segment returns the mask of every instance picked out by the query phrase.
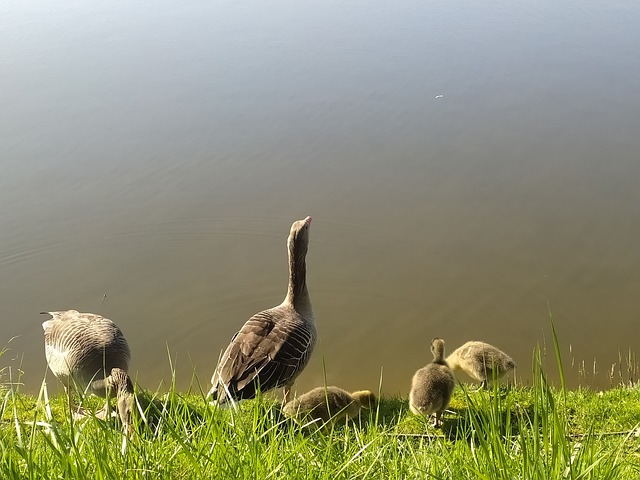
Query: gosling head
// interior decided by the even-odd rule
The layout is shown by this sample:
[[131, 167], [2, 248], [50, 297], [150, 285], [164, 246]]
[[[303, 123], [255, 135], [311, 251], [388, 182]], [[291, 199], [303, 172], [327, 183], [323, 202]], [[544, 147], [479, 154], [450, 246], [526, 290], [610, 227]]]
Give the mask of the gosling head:
[[433, 355], [433, 362], [440, 363], [444, 362], [444, 355], [445, 349], [444, 344], [444, 340], [440, 338], [434, 338], [431, 343], [431, 351]]
[[356, 402], [363, 408], [372, 410], [376, 408], [377, 402], [376, 396], [372, 392], [368, 390], [361, 391], [357, 391], [352, 393], [351, 395]]

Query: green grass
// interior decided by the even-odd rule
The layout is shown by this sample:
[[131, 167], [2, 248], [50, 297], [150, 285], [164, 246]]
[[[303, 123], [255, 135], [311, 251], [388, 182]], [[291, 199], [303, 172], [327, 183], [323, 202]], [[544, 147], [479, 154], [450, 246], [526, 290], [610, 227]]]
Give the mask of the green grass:
[[[2, 391], [1, 449], [0, 478], [8, 479], [239, 478], [272, 479], [292, 478], [335, 479], [367, 478], [484, 479], [607, 479], [640, 477], [639, 439], [634, 434], [640, 420], [640, 390], [623, 386], [602, 393], [583, 389], [570, 391], [550, 387], [534, 358], [534, 384], [530, 387], [506, 387], [485, 391], [457, 388], [441, 429], [433, 429], [425, 419], [410, 414], [405, 399], [383, 398], [378, 409], [355, 422], [337, 426], [329, 434], [304, 432], [282, 417], [277, 401], [268, 397], [242, 403], [237, 411], [210, 406], [200, 394], [180, 394], [174, 389], [160, 395], [138, 394], [141, 413], [135, 416], [136, 432], [125, 443], [116, 419], [105, 421], [95, 418], [73, 420], [63, 395], [47, 400], [45, 388], [38, 397], [6, 389]], [[89, 398], [85, 405], [98, 410], [104, 400]]]
[[[560, 387], [551, 387], [542, 368], [539, 350], [533, 351], [531, 387], [513, 386], [483, 390], [458, 386], [440, 430], [431, 427], [426, 419], [410, 414], [406, 399], [383, 397], [377, 409], [356, 420], [334, 427], [329, 433], [304, 431], [283, 417], [278, 402], [269, 396], [241, 403], [238, 409], [221, 409], [207, 403], [197, 382], [193, 392], [179, 393], [173, 384], [163, 393], [138, 392], [134, 434], [125, 439], [116, 419], [101, 420], [92, 416], [75, 421], [63, 394], [50, 399], [45, 383], [37, 396], [22, 394], [17, 383], [0, 370], [0, 479], [328, 479], [564, 479], [640, 479], [640, 389], [625, 384], [603, 392], [581, 389], [569, 391], [564, 386], [562, 362], [558, 348], [554, 349], [560, 377]], [[82, 405], [94, 412], [104, 406], [104, 400], [88, 396]]]

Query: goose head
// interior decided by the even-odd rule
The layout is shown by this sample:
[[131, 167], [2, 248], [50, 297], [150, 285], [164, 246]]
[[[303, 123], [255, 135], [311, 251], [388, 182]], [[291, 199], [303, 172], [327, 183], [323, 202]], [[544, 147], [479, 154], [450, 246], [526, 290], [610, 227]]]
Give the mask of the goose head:
[[134, 391], [133, 384], [128, 374], [123, 370], [119, 368], [113, 368], [110, 375], [103, 379], [97, 380], [92, 383], [93, 390], [106, 390], [106, 397], [109, 398], [115, 393], [118, 411], [119, 416], [121, 420], [123, 430], [126, 434], [130, 432], [131, 426], [131, 418], [134, 401]]
[[287, 242], [288, 248], [290, 255], [295, 252], [296, 257], [305, 256], [307, 252], [309, 239], [309, 230], [312, 218], [308, 216], [304, 219], [295, 221], [292, 225]]

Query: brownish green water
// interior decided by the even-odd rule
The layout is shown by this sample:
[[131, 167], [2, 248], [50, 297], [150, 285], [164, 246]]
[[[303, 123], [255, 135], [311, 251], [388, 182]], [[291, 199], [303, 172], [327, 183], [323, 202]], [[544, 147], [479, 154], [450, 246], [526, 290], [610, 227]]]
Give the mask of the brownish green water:
[[638, 351], [640, 264], [640, 9], [635, 2], [423, 2], [404, 0], [396, 2], [108, 2], [0, 2], [0, 160], [0, 344], [10, 347], [1, 364], [22, 369], [26, 391], [37, 391], [45, 372], [40, 310], [74, 309], [101, 313], [119, 323], [130, 342], [139, 383], [151, 388], [170, 380], [169, 354], [175, 364], [178, 386], [186, 389], [195, 370], [205, 390], [221, 349], [249, 316], [283, 300], [286, 283], [286, 237], [292, 220], [313, 216], [307, 278], [321, 338], [311, 364], [298, 381], [301, 390], [323, 383], [323, 361], [328, 382], [348, 388], [376, 388], [383, 372], [384, 392], [407, 394], [412, 373], [430, 359], [429, 344], [433, 336], [445, 338], [449, 350], [472, 338], [491, 342], [509, 352], [519, 364], [518, 378], [527, 381], [532, 350], [537, 343], [550, 346], [549, 305], [554, 315], [570, 385], [609, 386], [608, 375], [620, 352]]

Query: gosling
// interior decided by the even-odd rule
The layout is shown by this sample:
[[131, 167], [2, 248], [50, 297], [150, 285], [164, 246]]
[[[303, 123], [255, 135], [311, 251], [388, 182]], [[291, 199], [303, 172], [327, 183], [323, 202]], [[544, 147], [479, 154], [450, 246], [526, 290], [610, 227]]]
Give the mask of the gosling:
[[435, 427], [441, 426], [441, 415], [449, 404], [455, 385], [455, 378], [444, 357], [444, 339], [434, 338], [431, 344], [431, 351], [433, 355], [433, 361], [417, 371], [413, 376], [411, 389], [409, 397], [409, 408], [415, 414], [433, 418], [430, 424]]
[[493, 381], [502, 377], [516, 367], [516, 363], [509, 355], [497, 348], [487, 343], [479, 341], [469, 341], [455, 350], [448, 356], [446, 360], [450, 367], [455, 372], [462, 371], [470, 377], [481, 383], [481, 388], [487, 388]]
[[316, 428], [322, 428], [326, 431], [342, 420], [355, 418], [359, 415], [362, 409], [374, 409], [376, 404], [376, 397], [371, 391], [365, 390], [350, 393], [338, 387], [332, 386], [318, 387], [300, 396], [293, 399], [283, 406], [284, 414], [297, 421], [307, 421], [309, 426]]

